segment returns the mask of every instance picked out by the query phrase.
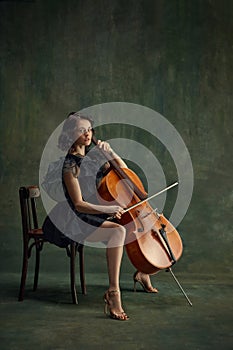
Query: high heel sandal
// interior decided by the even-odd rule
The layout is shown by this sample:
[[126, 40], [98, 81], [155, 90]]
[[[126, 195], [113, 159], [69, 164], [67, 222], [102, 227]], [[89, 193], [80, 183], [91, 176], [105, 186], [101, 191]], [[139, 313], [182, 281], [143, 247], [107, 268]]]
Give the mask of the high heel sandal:
[[139, 276], [137, 276], [141, 273], [138, 271], [137, 270], [134, 274], [133, 278], [134, 282], [134, 292], [136, 292], [136, 283], [138, 282], [143, 288], [145, 292], [150, 293], [158, 293], [158, 289], [153, 287], [154, 286], [148, 285], [147, 286]]
[[115, 309], [114, 304], [114, 302], [110, 303], [110, 300], [114, 298], [117, 295], [115, 294], [120, 294], [120, 291], [116, 290], [109, 291], [109, 289], [104, 295], [104, 301], [105, 303], [104, 312], [107, 316], [109, 310], [109, 314], [110, 318], [117, 320], [124, 321], [128, 320], [129, 318], [125, 312], [124, 311], [120, 312], [112, 311]]

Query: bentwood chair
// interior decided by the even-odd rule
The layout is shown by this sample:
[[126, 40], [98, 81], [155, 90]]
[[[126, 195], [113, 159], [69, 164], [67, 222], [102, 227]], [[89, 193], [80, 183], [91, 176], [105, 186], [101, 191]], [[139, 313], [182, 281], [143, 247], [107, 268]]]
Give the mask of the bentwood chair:
[[[36, 202], [40, 197], [40, 190], [38, 186], [30, 186], [26, 187], [20, 187], [19, 192], [23, 238], [23, 257], [21, 281], [18, 299], [21, 302], [24, 298], [25, 287], [28, 268], [28, 263], [32, 253], [33, 248], [35, 248], [35, 263], [34, 278], [33, 291], [37, 290], [39, 273], [41, 252], [46, 241], [42, 228], [39, 228]], [[79, 265], [80, 279], [82, 294], [86, 294], [86, 289], [84, 269], [84, 245], [72, 241], [68, 246], [64, 248], [70, 260], [70, 285], [73, 303], [78, 304], [75, 280], [75, 263], [77, 252], [79, 253]]]

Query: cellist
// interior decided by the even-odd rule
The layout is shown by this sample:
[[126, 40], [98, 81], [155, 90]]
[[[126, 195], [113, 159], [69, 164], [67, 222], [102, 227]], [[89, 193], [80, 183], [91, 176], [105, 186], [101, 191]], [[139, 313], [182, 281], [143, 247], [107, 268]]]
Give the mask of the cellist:
[[[110, 317], [116, 320], [128, 320], [129, 318], [122, 307], [119, 278], [126, 233], [125, 227], [118, 223], [124, 211], [122, 207], [118, 205], [100, 204], [96, 194], [96, 187], [103, 177], [108, 172], [110, 165], [106, 160], [101, 159], [101, 152], [96, 156], [91, 156], [89, 149], [94, 131], [92, 118], [72, 112], [64, 122], [62, 131], [58, 141], [60, 149], [64, 150], [68, 150], [63, 167], [62, 176], [64, 190], [67, 201], [77, 217], [80, 219], [73, 225], [73, 229], [78, 235], [76, 240], [79, 242], [104, 242], [106, 245], [106, 253], [109, 282], [108, 290], [104, 293], [105, 311], [106, 315], [108, 309]], [[152, 286], [149, 275], [136, 271], [133, 277], [134, 283], [139, 282], [146, 292], [155, 293], [159, 291]], [[118, 167], [127, 168], [125, 163], [112, 149], [108, 143], [98, 140], [96, 148], [109, 155], [118, 163]], [[43, 229], [49, 241], [50, 228], [45, 222]], [[113, 217], [117, 220], [108, 220], [109, 216]], [[66, 225], [70, 225], [69, 221]]]

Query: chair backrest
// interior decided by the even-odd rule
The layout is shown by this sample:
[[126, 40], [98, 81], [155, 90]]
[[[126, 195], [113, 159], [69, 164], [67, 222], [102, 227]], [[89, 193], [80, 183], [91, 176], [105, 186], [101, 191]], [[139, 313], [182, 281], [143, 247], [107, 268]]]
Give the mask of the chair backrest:
[[36, 205], [36, 198], [40, 198], [40, 190], [38, 186], [29, 186], [27, 187], [20, 187], [19, 191], [20, 205], [21, 210], [22, 226], [24, 235], [26, 235], [30, 230], [34, 229], [38, 229], [38, 221]]

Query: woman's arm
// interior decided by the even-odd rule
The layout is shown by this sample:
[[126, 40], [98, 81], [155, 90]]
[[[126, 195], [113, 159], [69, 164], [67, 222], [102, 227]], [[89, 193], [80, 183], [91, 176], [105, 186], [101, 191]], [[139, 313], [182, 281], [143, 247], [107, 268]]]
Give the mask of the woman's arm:
[[122, 213], [123, 213], [123, 208], [119, 207], [121, 206], [113, 205], [106, 206], [104, 205], [96, 205], [82, 200], [82, 194], [79, 182], [77, 177], [74, 176], [72, 172], [65, 172], [63, 175], [63, 179], [68, 192], [74, 206], [76, 210], [83, 213], [92, 214], [99, 214], [104, 213], [108, 214], [113, 215], [117, 218], [120, 218]]
[[119, 155], [111, 149], [110, 148], [110, 153], [109, 151], [110, 156], [114, 159], [119, 167], [123, 168], [127, 168], [127, 166], [125, 162], [121, 159]]

